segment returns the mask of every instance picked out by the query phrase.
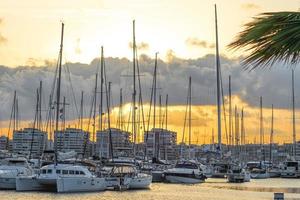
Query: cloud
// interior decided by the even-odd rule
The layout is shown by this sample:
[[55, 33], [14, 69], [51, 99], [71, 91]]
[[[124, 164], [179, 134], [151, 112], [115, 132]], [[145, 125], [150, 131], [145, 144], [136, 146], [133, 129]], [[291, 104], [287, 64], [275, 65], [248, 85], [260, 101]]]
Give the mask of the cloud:
[[[193, 104], [202, 105], [215, 105], [216, 93], [215, 55], [207, 55], [201, 58], [188, 60], [176, 57], [174, 52], [170, 50], [167, 55], [168, 63], [161, 60], [158, 61], [158, 72], [157, 87], [162, 89], [157, 92], [164, 96], [169, 94], [169, 105], [184, 105], [186, 101], [188, 82], [188, 77], [192, 75], [193, 100]], [[221, 61], [224, 95], [228, 95], [228, 76], [231, 75], [232, 79], [232, 94], [239, 97], [242, 101], [250, 106], [255, 107], [259, 106], [259, 96], [263, 95], [263, 103], [264, 107], [270, 107], [273, 103], [276, 108], [290, 109], [291, 103], [291, 71], [287, 68], [282, 68], [280, 63], [275, 66], [272, 70], [257, 70], [250, 72], [244, 71], [240, 65], [239, 60], [233, 60], [225, 57], [221, 57]], [[19, 108], [21, 119], [32, 119], [34, 114], [35, 102], [35, 91], [39, 84], [40, 79], [43, 81], [43, 106], [45, 111], [48, 104], [48, 99], [53, 83], [55, 72], [56, 61], [52, 60], [42, 60], [30, 58], [27, 66], [22, 66], [15, 68], [0, 66], [0, 119], [8, 119], [10, 113], [13, 91], [16, 90], [19, 98]], [[94, 86], [95, 74], [99, 65], [99, 58], [95, 58], [90, 64], [72, 63], [67, 64], [69, 70], [72, 83], [72, 87], [69, 81], [66, 65], [64, 65], [62, 77], [62, 96], [66, 97], [69, 104], [67, 115], [68, 119], [77, 117], [76, 113], [75, 104], [71, 88], [74, 88], [74, 93], [78, 107], [81, 91], [84, 91], [85, 97], [84, 103], [85, 115], [88, 116], [91, 103], [91, 97]], [[124, 102], [130, 102], [132, 94], [132, 65], [131, 61], [125, 58], [116, 58], [106, 57], [107, 79], [112, 82], [112, 105], [117, 107], [119, 99], [119, 89], [123, 87], [123, 92]], [[154, 59], [142, 54], [139, 58], [139, 64], [141, 75], [141, 83], [144, 102], [149, 102], [154, 64]], [[300, 100], [298, 100], [299, 95], [296, 90], [296, 106], [300, 109]], [[296, 77], [295, 88], [300, 88], [300, 80]], [[44, 66], [34, 67], [37, 62], [41, 62]], [[295, 74], [300, 74], [300, 69], [296, 69]]]
[[187, 38], [185, 42], [187, 46], [193, 47], [208, 48], [215, 48], [215, 44], [211, 43], [206, 42], [208, 41], [197, 39], [199, 38]]
[[[144, 51], [149, 49], [149, 44], [145, 42], [141, 42], [136, 44], [136, 48], [139, 50]], [[131, 42], [129, 42], [129, 48], [132, 49], [133, 47], [133, 43]]]
[[241, 5], [242, 8], [246, 10], [256, 10], [262, 8], [258, 5], [253, 3], [245, 3]]

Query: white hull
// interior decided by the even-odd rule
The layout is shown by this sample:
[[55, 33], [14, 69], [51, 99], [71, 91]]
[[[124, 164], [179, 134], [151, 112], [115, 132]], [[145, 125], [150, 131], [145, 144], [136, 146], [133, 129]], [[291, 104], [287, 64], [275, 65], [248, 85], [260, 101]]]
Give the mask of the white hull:
[[293, 170], [285, 170], [281, 173], [280, 177], [285, 178], [298, 178], [299, 177], [299, 173]]
[[10, 178], [4, 177], [0, 177], [0, 189], [15, 189], [16, 187], [16, 178]]
[[265, 179], [270, 178], [269, 173], [265, 173], [261, 174], [257, 173], [251, 173], [251, 178], [254, 179]]
[[129, 189], [146, 189], [150, 188], [152, 181], [152, 176], [148, 175], [143, 175], [145, 176], [136, 177], [132, 178], [132, 179], [129, 184]]
[[146, 189], [150, 188], [152, 181], [152, 177], [151, 175], [143, 174], [139, 174], [138, 176], [132, 177], [127, 177], [123, 178], [117, 177], [110, 177], [106, 178], [107, 189], [108, 188], [112, 188], [120, 190], [133, 189]]
[[165, 178], [167, 182], [174, 183], [179, 183], [190, 184], [203, 183], [204, 181], [205, 180], [195, 178], [185, 177], [180, 176], [166, 175]]
[[227, 176], [228, 182], [236, 183], [237, 182], [249, 182], [251, 178], [249, 173], [244, 173], [246, 174], [228, 174]]
[[106, 183], [105, 178], [96, 178], [78, 177], [68, 177], [64, 178], [58, 178], [57, 181], [57, 192], [61, 193], [65, 192], [87, 192], [100, 191], [104, 191], [106, 188]]
[[19, 191], [56, 191], [56, 187], [51, 186], [42, 184], [37, 180], [36, 176], [28, 176], [26, 177], [17, 177], [16, 180], [16, 190]]

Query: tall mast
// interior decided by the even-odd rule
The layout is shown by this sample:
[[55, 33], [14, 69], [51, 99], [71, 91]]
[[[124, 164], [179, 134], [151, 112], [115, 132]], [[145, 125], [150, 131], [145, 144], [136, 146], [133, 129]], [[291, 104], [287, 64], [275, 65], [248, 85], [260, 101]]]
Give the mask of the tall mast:
[[79, 126], [82, 131], [83, 127], [83, 111], [84, 113], [83, 108], [84, 95], [83, 97], [84, 91], [81, 91], [81, 96], [80, 111], [80, 122]]
[[296, 129], [295, 114], [295, 98], [294, 77], [294, 68], [292, 71], [292, 114], [293, 130], [293, 155], [295, 159], [296, 153]]
[[[112, 82], [109, 81], [108, 84], [108, 105], [110, 109], [113, 105], [111, 105], [111, 88]], [[108, 117], [110, 117], [109, 115]]]
[[93, 139], [92, 144], [92, 155], [94, 155], [95, 151], [95, 145], [94, 145], [96, 133], [96, 114], [97, 98], [97, 87], [98, 83], [97, 85], [98, 79], [98, 73], [96, 73], [95, 82], [94, 97], [94, 102], [93, 109], [94, 107], [93, 114], [93, 132], [92, 141]]
[[42, 81], [40, 81], [39, 92], [39, 101], [38, 114], [39, 112], [38, 119], [38, 126], [37, 126], [40, 131], [42, 128]]
[[163, 128], [162, 125], [162, 97], [163, 96], [159, 95], [159, 127], [160, 129]]
[[263, 160], [265, 160], [265, 151], [263, 146], [264, 144], [264, 137], [263, 122], [263, 115], [262, 100], [262, 96], [260, 96], [260, 144], [263, 155]]
[[59, 55], [59, 64], [57, 85], [57, 93], [56, 98], [57, 96], [56, 103], [56, 131], [58, 131], [59, 127], [59, 120], [60, 104], [61, 87], [61, 78], [62, 64], [62, 60], [63, 44], [64, 28], [64, 23], [62, 23], [61, 36], [60, 50]]
[[123, 128], [123, 101], [122, 88], [120, 88], [120, 95], [119, 110], [118, 124], [118, 128], [122, 130]]
[[157, 77], [157, 52], [155, 55], [155, 63], [154, 74], [153, 89], [153, 113], [154, 111], [153, 116], [153, 130], [156, 126], [156, 93], [157, 85], [156, 87], [157, 79], [156, 81]]
[[215, 3], [215, 22], [216, 40], [216, 69], [217, 77], [216, 75], [217, 81], [217, 102], [218, 120], [217, 124], [218, 126], [218, 150], [221, 152], [219, 153], [223, 152], [221, 150], [222, 137], [221, 139], [221, 104], [220, 87], [220, 66], [219, 51], [218, 34], [218, 30], [217, 13], [217, 7]]
[[237, 111], [237, 107], [235, 104], [235, 110], [234, 108], [235, 114], [235, 146], [238, 146], [238, 133], [239, 135], [237, 125], [238, 116]]
[[166, 112], [165, 117], [165, 121], [166, 119], [165, 125], [165, 129], [168, 130], [168, 93], [166, 96], [166, 106], [165, 110], [166, 108], [165, 114]]
[[16, 130], [17, 123], [16, 108], [17, 108], [16, 101], [17, 103], [16, 99], [17, 99], [16, 95], [16, 91], [14, 91], [14, 95], [13, 106], [13, 130]]
[[274, 134], [273, 136], [274, 132], [274, 126], [273, 128], [274, 124], [273, 126], [274, 121], [273, 108], [273, 103], [272, 105], [272, 109], [271, 122], [271, 126], [270, 141], [270, 160], [271, 162], [273, 158], [272, 157], [272, 150], [273, 140]]
[[65, 125], [66, 111], [66, 98], [67, 97], [63, 96], [63, 130], [65, 130], [66, 126]]
[[188, 101], [189, 105], [188, 103], [189, 113], [189, 159], [191, 159], [191, 119], [192, 121], [191, 116], [191, 102], [192, 94], [191, 83], [192, 85], [191, 79], [191, 75], [189, 78], [189, 92], [188, 90], [189, 96], [189, 103]]
[[136, 50], [135, 31], [135, 20], [133, 20], [133, 84], [132, 105], [132, 132], [134, 139], [134, 158], [136, 154], [136, 65], [136, 58], [135, 54]]
[[229, 76], [229, 144], [231, 145], [233, 144], [232, 139], [233, 139], [232, 136], [232, 103], [231, 99], [232, 101], [231, 96], [231, 76]]
[[102, 131], [103, 129], [103, 87], [104, 81], [103, 76], [104, 78], [104, 73], [103, 68], [104, 70], [104, 50], [102, 45], [101, 48], [101, 61], [100, 78], [100, 100], [99, 117], [99, 130]]
[[263, 117], [262, 102], [262, 96], [260, 96], [260, 144], [262, 149], [263, 141]]

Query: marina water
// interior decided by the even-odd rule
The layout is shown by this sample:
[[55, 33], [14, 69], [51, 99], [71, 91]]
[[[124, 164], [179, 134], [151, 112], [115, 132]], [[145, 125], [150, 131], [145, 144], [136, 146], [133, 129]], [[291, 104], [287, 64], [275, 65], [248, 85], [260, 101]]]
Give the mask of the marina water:
[[187, 185], [177, 184], [155, 183], [152, 184], [151, 189], [147, 190], [130, 190], [121, 192], [115, 191], [110, 191], [87, 193], [80, 193], [60, 194], [48, 192], [17, 192], [13, 190], [0, 190], [0, 200], [69, 200], [130, 200], [176, 200], [251, 200], [268, 200], [272, 199], [275, 192], [285, 192], [285, 199], [290, 200], [295, 200], [300, 199], [300, 179], [286, 179], [280, 178], [258, 179], [253, 179], [249, 182], [245, 183], [227, 183], [227, 179], [218, 179], [210, 178], [206, 180], [206, 182], [201, 184]]

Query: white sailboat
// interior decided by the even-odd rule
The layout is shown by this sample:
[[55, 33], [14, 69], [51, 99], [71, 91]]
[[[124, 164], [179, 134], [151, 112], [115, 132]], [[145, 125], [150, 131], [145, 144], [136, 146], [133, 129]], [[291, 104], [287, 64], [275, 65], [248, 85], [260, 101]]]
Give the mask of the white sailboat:
[[164, 172], [164, 176], [166, 181], [172, 183], [182, 183], [189, 184], [202, 183], [205, 181], [206, 177], [203, 173], [200, 167], [195, 162], [189, 161], [178, 161], [174, 168], [169, 169]]
[[146, 189], [150, 188], [152, 181], [152, 176], [147, 174], [141, 173], [139, 173], [134, 165], [122, 163], [117, 163], [119, 164], [112, 164], [111, 166], [107, 166], [105, 170], [110, 170], [110, 171], [105, 178], [107, 188], [112, 188], [117, 190], [138, 189]]
[[249, 182], [251, 178], [250, 176], [250, 172], [249, 172], [245, 169], [239, 165], [232, 165], [230, 169], [228, 174], [227, 175], [228, 182], [236, 183], [245, 182]]

